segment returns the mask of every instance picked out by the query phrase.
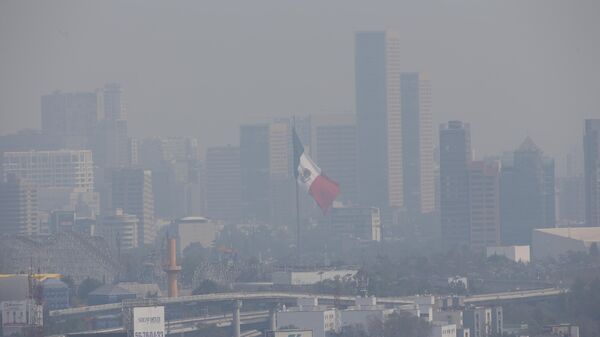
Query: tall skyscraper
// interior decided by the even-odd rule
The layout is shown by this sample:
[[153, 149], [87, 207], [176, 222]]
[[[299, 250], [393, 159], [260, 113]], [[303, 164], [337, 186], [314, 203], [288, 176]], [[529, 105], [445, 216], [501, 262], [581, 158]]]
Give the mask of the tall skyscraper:
[[0, 181], [0, 234], [17, 234], [28, 235], [39, 234], [37, 191], [34, 185], [19, 178], [15, 174], [10, 174], [5, 182]]
[[104, 87], [103, 94], [104, 119], [97, 125], [94, 142], [94, 155], [97, 165], [102, 167], [113, 168], [127, 167], [131, 165], [132, 159], [132, 146], [130, 138], [128, 136], [128, 128], [122, 101], [122, 90], [120, 85], [116, 84], [108, 84]]
[[361, 204], [366, 206], [390, 207], [395, 208], [403, 206], [402, 120], [400, 99], [399, 38], [395, 32], [387, 31], [376, 31], [372, 32], [357, 32], [355, 36], [355, 68], [358, 156], [358, 185]]
[[483, 161], [472, 161], [469, 165], [469, 192], [470, 214], [470, 245], [473, 250], [480, 251], [484, 251], [487, 246], [499, 246], [501, 241], [500, 222], [500, 161], [494, 161], [489, 162]]
[[600, 226], [600, 119], [589, 119], [585, 121], [585, 127], [583, 140], [584, 146], [584, 167], [585, 189], [585, 217], [587, 226]]
[[240, 172], [240, 147], [226, 146], [224, 147], [212, 147], [207, 149], [206, 160], [206, 210], [207, 216], [211, 218], [235, 223], [240, 220], [241, 175]]
[[6, 178], [11, 174], [32, 183], [35, 187], [39, 188], [58, 187], [77, 188], [87, 192], [93, 192], [94, 188], [94, 177], [93, 170], [94, 164], [92, 160], [92, 152], [88, 150], [59, 150], [55, 151], [38, 151], [16, 152], [5, 152], [3, 155], [3, 172]]
[[530, 244], [533, 228], [539, 228], [556, 227], [555, 206], [554, 161], [544, 156], [540, 148], [528, 137], [514, 153], [512, 168], [510, 165], [503, 166], [501, 181], [501, 205], [502, 239], [503, 244], [509, 245]]
[[270, 215], [269, 157], [269, 124], [260, 124], [258, 125], [242, 125], [240, 128], [240, 159], [241, 181], [241, 198], [242, 216], [246, 221], [268, 223]]
[[84, 149], [90, 147], [90, 138], [92, 135], [98, 119], [98, 95], [94, 92], [64, 93], [58, 91], [48, 95], [41, 96], [41, 114], [42, 130], [44, 134], [51, 136], [56, 136], [61, 137], [66, 148], [77, 149]]
[[435, 208], [435, 187], [434, 178], [433, 137], [431, 103], [431, 87], [429, 77], [422, 73], [401, 73], [400, 78], [400, 85], [402, 124], [403, 183], [404, 193], [404, 205], [409, 212], [415, 214], [432, 212]]
[[459, 121], [451, 121], [441, 126], [439, 138], [440, 144], [440, 195], [442, 238], [443, 243], [448, 247], [470, 244], [470, 210], [469, 189], [468, 168], [472, 159], [470, 133], [470, 125]]
[[137, 231], [138, 239], [138, 246], [142, 246], [145, 244], [153, 244], [156, 237], [156, 229], [154, 209], [154, 199], [152, 185], [152, 176], [151, 171], [140, 169], [121, 168], [112, 171], [112, 210], [122, 209], [124, 213], [134, 215], [139, 219], [139, 226]]

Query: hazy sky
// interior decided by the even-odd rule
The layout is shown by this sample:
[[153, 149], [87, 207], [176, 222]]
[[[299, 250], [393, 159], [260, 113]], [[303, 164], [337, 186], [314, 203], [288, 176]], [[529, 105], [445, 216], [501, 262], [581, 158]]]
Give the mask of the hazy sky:
[[239, 124], [264, 120], [268, 117], [354, 111], [354, 72], [353, 35], [355, 30], [394, 28], [402, 34], [402, 70], [429, 72], [433, 82], [434, 118], [435, 124], [451, 119], [462, 119], [471, 123], [473, 147], [477, 154], [490, 154], [514, 149], [528, 134], [549, 154], [561, 159], [566, 152], [580, 147], [583, 119], [600, 115], [600, 1], [385, 1], [207, 1], [2, 1], [0, 5], [0, 134], [11, 133], [22, 128], [40, 128], [40, 96], [57, 89], [65, 91], [90, 91], [108, 82], [121, 82], [124, 88], [131, 133], [135, 136], [164, 135], [195, 136], [207, 145], [237, 142]]

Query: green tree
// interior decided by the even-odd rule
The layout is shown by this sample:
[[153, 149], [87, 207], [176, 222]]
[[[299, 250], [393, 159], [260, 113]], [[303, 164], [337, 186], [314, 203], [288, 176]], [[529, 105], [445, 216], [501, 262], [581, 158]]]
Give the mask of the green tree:
[[200, 285], [193, 290], [192, 294], [195, 295], [207, 294], [218, 293], [227, 291], [227, 288], [212, 280], [208, 279], [205, 279], [200, 282]]

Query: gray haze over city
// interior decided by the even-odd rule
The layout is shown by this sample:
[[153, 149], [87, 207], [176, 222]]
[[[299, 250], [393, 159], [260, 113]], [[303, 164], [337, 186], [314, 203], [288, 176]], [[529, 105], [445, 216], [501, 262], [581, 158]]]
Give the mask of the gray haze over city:
[[0, 0], [0, 337], [600, 337], [600, 19], [600, 1], [562, 1], [554, 0], [316, 1]]
[[133, 136], [190, 136], [199, 138], [203, 145], [236, 144], [238, 124], [280, 116], [302, 115], [326, 112], [351, 112], [355, 111], [353, 31], [391, 28], [400, 32], [402, 71], [426, 71], [432, 77], [434, 125], [453, 119], [469, 120], [473, 127], [474, 151], [478, 155], [512, 151], [527, 135], [561, 164], [567, 152], [580, 151], [581, 119], [599, 117], [600, 68], [595, 65], [600, 56], [598, 39], [600, 4], [596, 1], [459, 1], [237, 1], [233, 3], [220, 1], [3, 1], [0, 5], [0, 132], [6, 134], [21, 128], [39, 128], [39, 96], [59, 89], [65, 91], [90, 91], [108, 82], [120, 82], [127, 91], [126, 104]]

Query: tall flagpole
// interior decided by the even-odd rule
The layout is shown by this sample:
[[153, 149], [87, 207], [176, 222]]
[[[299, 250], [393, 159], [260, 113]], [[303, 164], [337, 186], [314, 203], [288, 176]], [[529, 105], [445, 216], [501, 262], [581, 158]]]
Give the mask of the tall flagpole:
[[[297, 172], [298, 168], [293, 166], [293, 174], [295, 189], [296, 218], [296, 231], [297, 237], [296, 235], [297, 264], [299, 267], [301, 259], [300, 256], [301, 256], [300, 243], [300, 215], [299, 194], [299, 190], [297, 178]], [[296, 132], [295, 127], [295, 116], [293, 116], [292, 142], [293, 153], [294, 159], [297, 154], [295, 153], [294, 138], [294, 133]]]

